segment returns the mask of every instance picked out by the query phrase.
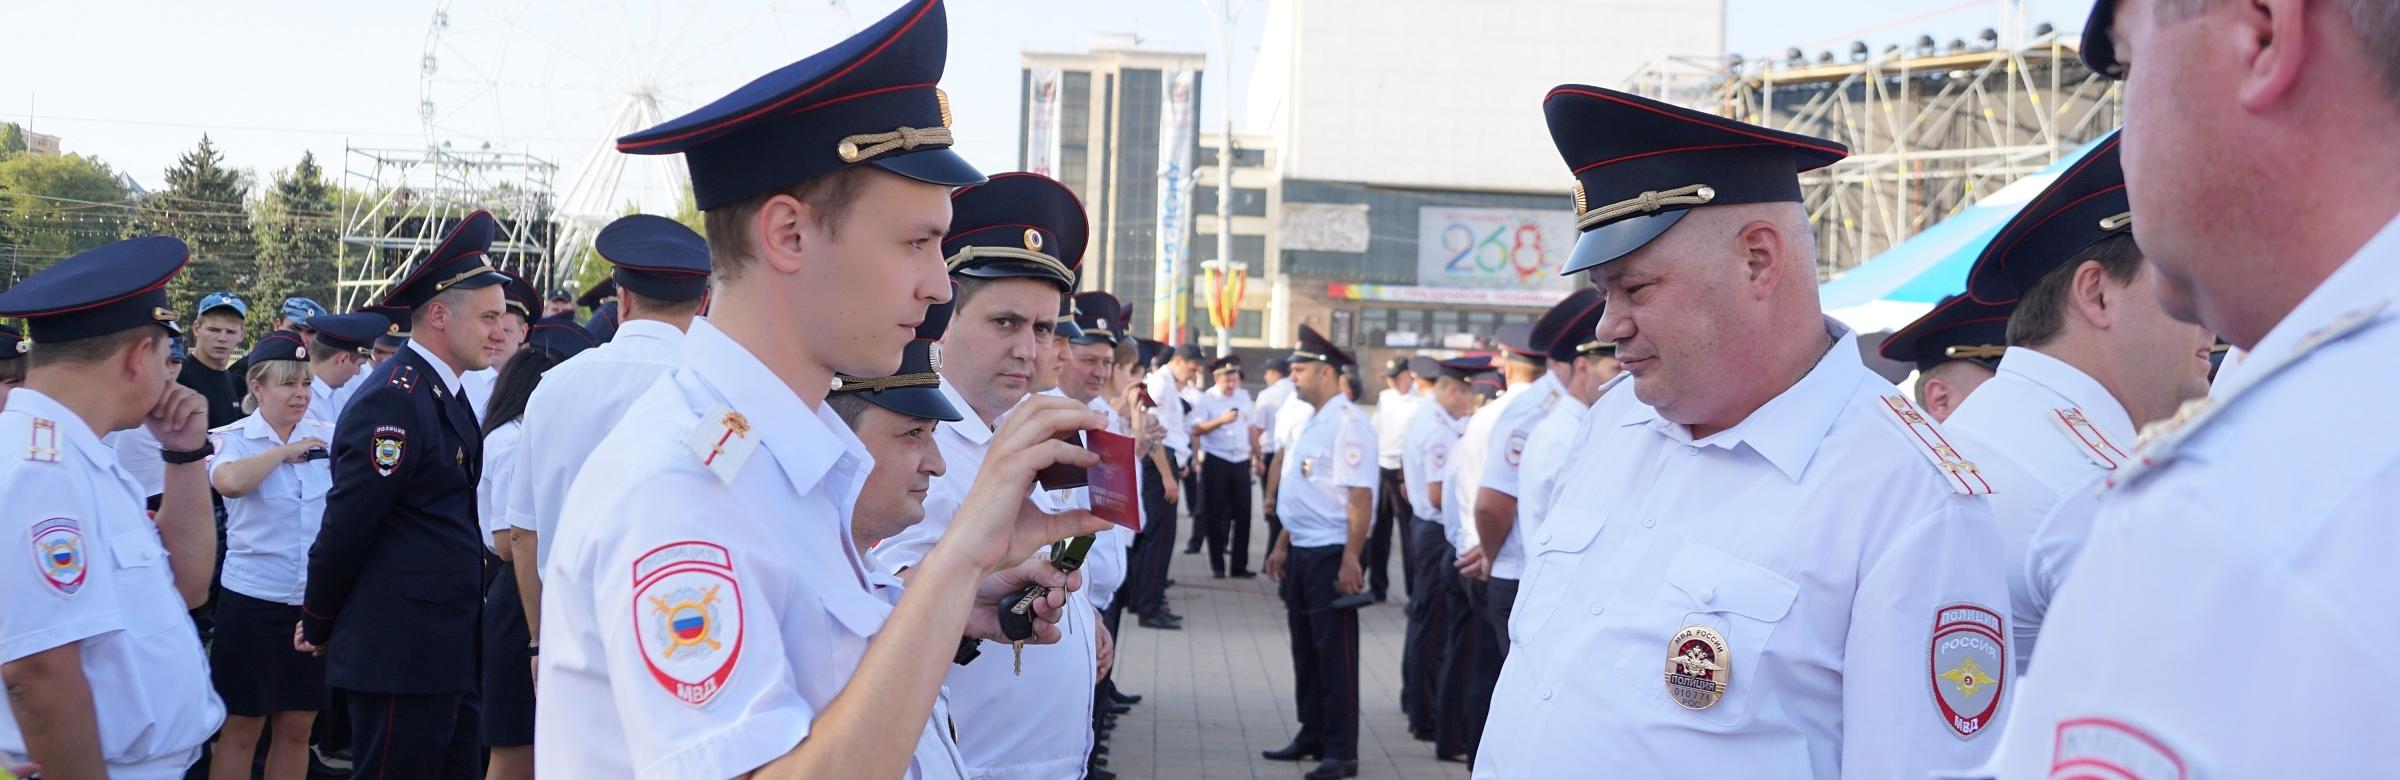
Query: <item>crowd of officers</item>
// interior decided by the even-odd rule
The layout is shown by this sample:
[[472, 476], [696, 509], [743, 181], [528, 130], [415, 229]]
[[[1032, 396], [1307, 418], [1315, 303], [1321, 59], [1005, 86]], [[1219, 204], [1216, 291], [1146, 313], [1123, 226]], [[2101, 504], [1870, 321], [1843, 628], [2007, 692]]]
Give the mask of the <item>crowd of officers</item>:
[[[1078, 284], [1089, 225], [1071, 191], [1035, 173], [981, 174], [952, 152], [941, 2], [915, 0], [854, 36], [671, 122], [618, 140], [624, 154], [684, 154], [707, 236], [659, 216], [624, 217], [595, 238], [611, 278], [582, 296], [544, 295], [487, 259], [498, 223], [472, 213], [360, 312], [289, 299], [246, 352], [247, 301], [216, 292], [187, 320], [164, 294], [190, 252], [175, 238], [139, 237], [80, 254], [0, 292], [0, 399], [0, 543], [28, 546], [0, 568], [0, 770], [49, 778], [302, 777], [329, 754], [359, 777], [1104, 777], [1113, 718], [1139, 700], [1111, 684], [1123, 612], [1150, 630], [1181, 630], [1166, 578], [1184, 506], [1213, 577], [1273, 577], [1288, 619], [1296, 732], [1265, 758], [1311, 762], [1310, 779], [1359, 774], [1359, 608], [1387, 599], [1394, 546], [1408, 612], [1399, 704], [1412, 735], [1480, 777], [2249, 777], [2373, 775], [2382, 702], [2400, 690], [2388, 566], [2400, 470], [2400, 406], [2356, 400], [2394, 385], [2386, 356], [2400, 346], [2399, 65], [2400, 19], [2377, 3], [2098, 1], [2080, 51], [2097, 72], [2127, 81], [2126, 122], [2030, 201], [1983, 249], [1962, 292], [1878, 347], [1917, 369], [1913, 399], [1870, 370], [1855, 332], [1818, 310], [1815, 242], [1798, 175], [1844, 158], [1844, 147], [1592, 86], [1561, 85], [1542, 101], [1583, 233], [1564, 271], [1591, 281], [1531, 322], [1502, 329], [1499, 355], [1391, 360], [1369, 414], [1356, 360], [1306, 324], [1253, 400], [1240, 361], [1130, 336], [1131, 305]], [[1104, 521], [1077, 470], [1102, 465], [1077, 434], [1102, 429], [1134, 441], [1139, 528]], [[1263, 497], [1266, 558], [1250, 561], [1252, 489]]]

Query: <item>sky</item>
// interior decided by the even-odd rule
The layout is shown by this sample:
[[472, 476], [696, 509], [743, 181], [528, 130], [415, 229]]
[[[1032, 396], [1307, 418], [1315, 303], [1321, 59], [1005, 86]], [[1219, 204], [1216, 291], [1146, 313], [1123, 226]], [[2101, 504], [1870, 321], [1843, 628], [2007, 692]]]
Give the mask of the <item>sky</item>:
[[[553, 186], [565, 192], [608, 137], [611, 118], [637, 84], [650, 87], [670, 116], [704, 103], [753, 76], [816, 51], [897, 7], [901, 0], [385, 0], [377, 2], [39, 0], [12, 6], [0, 35], [0, 118], [60, 137], [65, 151], [98, 156], [148, 189], [162, 187], [162, 171], [208, 133], [232, 164], [264, 180], [311, 150], [332, 177], [343, 177], [346, 147], [422, 149], [430, 136], [467, 149], [501, 136], [504, 151], [522, 151], [564, 167]], [[1096, 35], [1133, 34], [1148, 49], [1209, 52], [1209, 72], [1223, 72], [1207, 5], [1228, 0], [949, 0], [951, 50], [943, 85], [953, 101], [960, 152], [988, 172], [1015, 168], [1021, 51], [1084, 52]], [[1853, 39], [1877, 49], [1928, 34], [1945, 43], [1997, 25], [2006, 0], [1727, 0], [1727, 48], [1751, 58], [1779, 58], [1786, 47], [1845, 52]], [[1235, 79], [1247, 81], [1269, 0], [1231, 0], [1243, 5], [1234, 46]], [[2018, 0], [2029, 24], [2048, 21], [2063, 29], [2080, 29], [2089, 0]], [[653, 161], [631, 161], [617, 200], [647, 200], [659, 187]], [[1220, 92], [1207, 92], [1201, 126], [1215, 126]], [[438, 106], [431, 134], [419, 110], [429, 99]], [[425, 76], [427, 52], [434, 53], [434, 76]], [[449, 8], [447, 26], [434, 24], [442, 7]]]

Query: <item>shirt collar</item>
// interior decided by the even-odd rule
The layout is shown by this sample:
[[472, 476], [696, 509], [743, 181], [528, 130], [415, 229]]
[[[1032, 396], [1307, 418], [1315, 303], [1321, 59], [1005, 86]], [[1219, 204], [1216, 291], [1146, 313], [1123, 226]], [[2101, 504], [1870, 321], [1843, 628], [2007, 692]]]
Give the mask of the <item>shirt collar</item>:
[[945, 375], [940, 379], [939, 390], [954, 408], [962, 411], [961, 420], [943, 422], [941, 427], [980, 447], [988, 444], [993, 435], [992, 429], [981, 420], [980, 416], [955, 388]]
[[2030, 348], [2011, 346], [2004, 352], [1998, 372], [2014, 375], [2063, 397], [2113, 441], [2132, 441], [2136, 433], [2133, 423], [2121, 403], [2096, 380], [2074, 366], [2047, 354]]
[[460, 380], [453, 368], [435, 356], [418, 341], [411, 338], [407, 343], [407, 347], [418, 355], [432, 367], [442, 381], [445, 388], [454, 393], [458, 391]]
[[1653, 407], [1639, 404], [1623, 425], [1643, 424], [1673, 441], [1691, 446], [1733, 448], [1746, 445], [1795, 482], [1802, 477], [1831, 427], [1851, 400], [1866, 369], [1857, 346], [1856, 332], [1830, 317], [1822, 317], [1823, 329], [1837, 340], [1805, 376], [1732, 427], [1702, 440], [1692, 441], [1688, 426], [1664, 420]]
[[[280, 443], [284, 440], [277, 437], [271, 426], [259, 412], [253, 412], [239, 421], [236, 426], [241, 434], [248, 438]], [[299, 430], [296, 423], [295, 433]]]
[[2394, 289], [2400, 289], [2400, 214], [2392, 220], [2291, 310], [2241, 359], [2222, 366], [2211, 396], [2226, 397], [2233, 391], [2258, 380], [2257, 367], [2273, 365], [2313, 335], [2347, 314], [2390, 302]]
[[[611, 341], [633, 338], [659, 339], [671, 345], [681, 341], [686, 333], [665, 322], [644, 319], [626, 320], [619, 325]], [[695, 323], [701, 319], [695, 318]]]
[[5, 400], [6, 413], [24, 413], [38, 420], [46, 420], [54, 424], [60, 450], [70, 450], [80, 453], [93, 464], [111, 470], [118, 469], [113, 449], [105, 446], [90, 425], [71, 409], [48, 396], [29, 387], [20, 386], [6, 393]]
[[[704, 321], [696, 318], [681, 347], [686, 366], [723, 399], [725, 405], [743, 415], [794, 486], [804, 493], [812, 491], [838, 466], [847, 461], [861, 475], [872, 462], [862, 443], [824, 403], [812, 411], [779, 378], [743, 346]], [[835, 496], [837, 502], [846, 504], [850, 497]]]

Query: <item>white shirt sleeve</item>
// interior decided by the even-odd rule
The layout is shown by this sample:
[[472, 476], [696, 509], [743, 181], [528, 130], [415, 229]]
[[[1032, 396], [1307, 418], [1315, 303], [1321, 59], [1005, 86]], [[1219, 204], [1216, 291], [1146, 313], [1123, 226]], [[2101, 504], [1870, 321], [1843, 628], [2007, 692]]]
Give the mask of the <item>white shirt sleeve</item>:
[[[1842, 766], [1845, 776], [1920, 778], [1939, 770], [1955, 770], [1980, 765], [1999, 740], [1980, 732], [1961, 738], [1938, 703], [1936, 685], [1960, 684], [1932, 676], [1952, 669], [1929, 669], [1929, 659], [1935, 659], [1936, 630], [1946, 609], [1967, 605], [1995, 615], [2006, 615], [2008, 600], [1998, 530], [1980, 502], [1946, 507], [1906, 528], [1863, 573], [1856, 591], [1842, 657]], [[1979, 670], [1995, 679], [2011, 675], [2010, 663]], [[1981, 695], [2002, 696], [2008, 686], [1985, 684]], [[2004, 626], [1997, 634], [2004, 646], [2008, 634]]]

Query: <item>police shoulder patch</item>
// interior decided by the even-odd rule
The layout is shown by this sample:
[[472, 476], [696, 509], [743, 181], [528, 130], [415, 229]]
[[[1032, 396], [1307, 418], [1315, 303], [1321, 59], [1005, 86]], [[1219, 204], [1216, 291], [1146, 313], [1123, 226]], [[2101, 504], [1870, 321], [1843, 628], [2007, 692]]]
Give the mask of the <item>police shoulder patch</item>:
[[1529, 438], [1529, 432], [1521, 429], [1510, 433], [1506, 443], [1504, 455], [1506, 464], [1510, 466], [1516, 466], [1520, 465], [1524, 450]]
[[1895, 394], [1881, 396], [1880, 401], [1888, 413], [1887, 418], [1902, 429], [1903, 438], [1916, 445], [1915, 449], [1946, 476], [1955, 492], [1965, 495], [1988, 495], [1995, 491], [1973, 462], [1963, 457], [1949, 442], [1937, 426], [1905, 396]]
[[738, 662], [743, 642], [744, 614], [739, 584], [728, 549], [710, 542], [690, 540], [664, 544], [642, 555], [633, 565], [632, 614], [636, 636], [651, 678], [678, 701], [694, 707], [704, 706], [720, 692]]
[[1992, 724], [1997, 715], [2008, 669], [2005, 619], [1994, 611], [1978, 604], [1961, 602], [1937, 607], [1928, 649], [1928, 673], [1934, 699], [1945, 726], [1962, 739], [1971, 739]]
[[379, 475], [388, 477], [396, 471], [403, 458], [407, 437], [406, 431], [402, 427], [391, 425], [377, 425], [374, 429], [371, 438], [371, 450], [373, 466]]
[[85, 543], [78, 520], [66, 517], [52, 517], [32, 526], [30, 538], [38, 572], [42, 575], [44, 583], [60, 596], [73, 597], [85, 583], [88, 567]]

